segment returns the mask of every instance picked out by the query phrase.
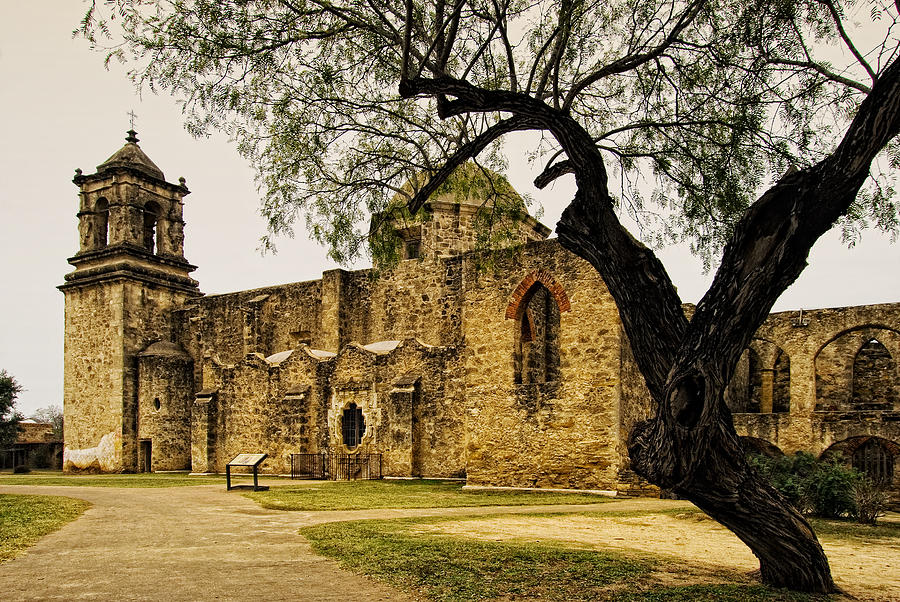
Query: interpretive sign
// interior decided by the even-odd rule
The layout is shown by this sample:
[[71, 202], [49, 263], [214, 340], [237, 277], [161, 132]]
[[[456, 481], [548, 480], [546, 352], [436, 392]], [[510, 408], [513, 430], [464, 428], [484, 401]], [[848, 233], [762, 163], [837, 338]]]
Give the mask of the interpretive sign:
[[[258, 483], [258, 469], [262, 462], [267, 458], [267, 454], [238, 454], [233, 460], [226, 464], [226, 478], [227, 490], [247, 488], [251, 488], [255, 491], [264, 491], [270, 488], [267, 486], [260, 486]], [[252, 468], [253, 480], [253, 485], [238, 485], [232, 486], [231, 481], [231, 467], [248, 467]]]

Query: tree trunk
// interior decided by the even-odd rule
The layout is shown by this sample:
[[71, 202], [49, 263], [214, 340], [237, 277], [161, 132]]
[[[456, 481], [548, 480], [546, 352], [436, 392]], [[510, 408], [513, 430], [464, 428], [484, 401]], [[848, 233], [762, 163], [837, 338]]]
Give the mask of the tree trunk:
[[[834, 152], [816, 165], [786, 175], [753, 204], [735, 227], [712, 285], [688, 322], [674, 286], [659, 259], [624, 228], [615, 213], [602, 154], [590, 134], [566, 111], [551, 108], [542, 101], [519, 92], [488, 90], [446, 76], [400, 81], [401, 97], [428, 95], [438, 99], [439, 116], [502, 111], [513, 114], [461, 149], [453, 158], [457, 165], [507, 130], [535, 128], [551, 132], [567, 158], [547, 168], [535, 182], [539, 189], [564, 173], [575, 173], [577, 193], [556, 227], [561, 245], [589, 262], [600, 273], [616, 303], [637, 364], [657, 409], [656, 417], [635, 427], [628, 446], [633, 470], [652, 483], [677, 491], [738, 535], [759, 559], [763, 583], [806, 591], [828, 593], [836, 591], [824, 553], [807, 521], [748, 466], [723, 395], [739, 358], [779, 296], [801, 273], [812, 245], [850, 207], [867, 176], [874, 157], [900, 132], [900, 59], [882, 71]], [[429, 191], [423, 188], [410, 203], [413, 208], [424, 201]], [[430, 184], [437, 187], [453, 165], [449, 165]]]
[[756, 474], [748, 464], [722, 397], [723, 392], [709, 389], [705, 393], [716, 395], [718, 411], [711, 412], [709, 417], [693, 427], [682, 425], [670, 414], [662, 412], [653, 419], [637, 425], [629, 441], [629, 452], [635, 472], [689, 500], [714, 519], [735, 533], [751, 550], [760, 562], [761, 580], [767, 585], [817, 593], [832, 593], [836, 591], [827, 559], [810, 525], [790, 503]]
[[[631, 298], [636, 288], [656, 286], [659, 291], [671, 286], [661, 267], [647, 259], [640, 243], [611, 231], [606, 205], [589, 207], [584, 195], [591, 191], [589, 182], [581, 182], [579, 194], [564, 214], [558, 228], [561, 244], [596, 266], [616, 300], [629, 340], [657, 411], [655, 418], [637, 425], [628, 442], [632, 470], [654, 484], [677, 492], [736, 534], [760, 560], [761, 580], [767, 585], [817, 593], [836, 592], [828, 561], [811, 527], [788, 501], [756, 475], [749, 465], [723, 397], [737, 358], [758, 326], [754, 319], [728, 311], [728, 295], [709, 300], [688, 322], [674, 292], [658, 294], [647, 304]], [[734, 275], [719, 274], [720, 281], [741, 280], [743, 262], [723, 268]], [[737, 302], [744, 307], [768, 302], [758, 297]], [[726, 314], [732, 323], [716, 332]], [[728, 336], [725, 330], [742, 334]], [[717, 334], [728, 340], [712, 338]]]

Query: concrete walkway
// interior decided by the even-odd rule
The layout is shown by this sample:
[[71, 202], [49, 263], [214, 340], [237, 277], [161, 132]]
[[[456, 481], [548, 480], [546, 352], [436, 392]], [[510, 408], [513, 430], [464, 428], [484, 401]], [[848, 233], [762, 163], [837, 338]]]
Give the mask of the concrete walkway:
[[[0, 597], [4, 600], [162, 600], [168, 602], [184, 600], [411, 600], [409, 596], [378, 582], [341, 569], [336, 562], [315, 555], [307, 541], [296, 533], [302, 526], [341, 520], [443, 515], [480, 515], [506, 513], [601, 510], [626, 510], [633, 502], [614, 502], [601, 505], [304, 512], [268, 511], [236, 492], [227, 492], [219, 485], [154, 489], [20, 486], [0, 486], [0, 493], [57, 495], [80, 498], [94, 504], [82, 517], [42, 539], [24, 555], [0, 565]], [[674, 502], [657, 500], [665, 508]], [[649, 510], [646, 499], [640, 505]]]

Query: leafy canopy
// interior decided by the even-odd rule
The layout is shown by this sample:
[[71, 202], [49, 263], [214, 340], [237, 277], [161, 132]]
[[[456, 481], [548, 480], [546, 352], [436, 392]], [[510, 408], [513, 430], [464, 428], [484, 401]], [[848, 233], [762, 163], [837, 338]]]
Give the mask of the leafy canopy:
[[15, 401], [18, 395], [22, 390], [21, 386], [4, 370], [0, 370], [0, 447], [7, 447], [13, 444], [17, 438], [18, 430], [18, 423], [24, 418], [21, 414], [15, 410]]
[[[406, 184], [476, 154], [481, 165], [502, 172], [507, 165], [501, 138], [511, 131], [541, 128], [520, 113], [511, 116], [498, 102], [477, 111], [459, 111], [444, 95], [403, 97], [398, 91], [400, 81], [446, 78], [515, 100], [533, 99], [575, 119], [590, 134], [617, 178], [617, 203], [658, 243], [685, 238], [706, 255], [719, 248], [760, 188], [790, 168], [810, 166], [827, 153], [875, 79], [898, 54], [897, 8], [886, 0], [561, 0], [367, 0], [114, 0], [91, 4], [77, 33], [109, 51], [108, 58], [131, 61], [135, 82], [182, 97], [190, 130], [198, 135], [215, 128], [229, 133], [255, 167], [264, 196], [262, 207], [272, 235], [290, 234], [293, 222], [302, 214], [312, 234], [341, 262], [355, 257], [369, 233], [365, 218], [383, 211], [394, 196], [414, 198]], [[900, 165], [900, 145], [894, 140], [844, 221], [845, 233], [853, 236], [868, 223], [895, 233], [898, 222], [891, 169]], [[545, 135], [528, 156], [547, 165], [543, 184], [564, 171], [557, 140]]]

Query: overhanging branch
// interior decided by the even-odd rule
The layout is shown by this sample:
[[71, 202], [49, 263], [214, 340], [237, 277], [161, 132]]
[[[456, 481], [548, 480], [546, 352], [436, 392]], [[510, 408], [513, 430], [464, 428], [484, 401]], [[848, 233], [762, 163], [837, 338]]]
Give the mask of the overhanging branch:
[[491, 143], [503, 135], [515, 131], [539, 128], [538, 122], [525, 117], [514, 116], [496, 123], [473, 139], [458, 148], [414, 195], [407, 205], [411, 214], [415, 214], [435, 191], [444, 183], [454, 170], [468, 160], [476, 156]]

